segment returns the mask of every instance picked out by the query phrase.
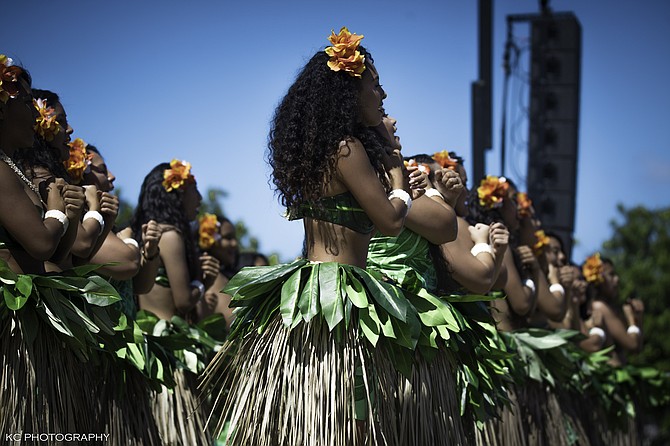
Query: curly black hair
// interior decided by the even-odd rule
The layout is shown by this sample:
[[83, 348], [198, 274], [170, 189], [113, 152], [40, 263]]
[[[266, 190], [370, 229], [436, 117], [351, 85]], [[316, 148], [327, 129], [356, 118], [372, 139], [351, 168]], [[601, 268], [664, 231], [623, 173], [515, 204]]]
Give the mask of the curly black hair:
[[[269, 135], [267, 160], [273, 171], [272, 179], [281, 203], [290, 210], [305, 204], [314, 206], [324, 193], [324, 185], [334, 175], [336, 164], [336, 155], [340, 142], [355, 137], [362, 142], [372, 165], [386, 188], [390, 190], [382, 162], [383, 138], [375, 131], [359, 123], [359, 99], [360, 79], [351, 76], [344, 72], [334, 72], [326, 65], [330, 57], [323, 51], [319, 51], [305, 65], [275, 111]], [[365, 55], [366, 63], [372, 63], [372, 57], [363, 47], [359, 47], [360, 52]]]
[[[477, 187], [478, 182], [470, 189], [467, 200], [469, 213], [467, 219], [470, 224], [473, 225], [477, 223], [483, 223], [489, 225], [496, 222], [504, 223], [503, 217], [498, 208], [488, 208], [480, 205]], [[514, 182], [508, 178], [505, 179], [514, 190], [518, 189]], [[515, 234], [509, 234], [512, 236]]]
[[[57, 150], [49, 146], [45, 140], [36, 134], [33, 147], [20, 150], [15, 152], [14, 159], [24, 172], [31, 178], [35, 176], [34, 167], [40, 167], [47, 170], [56, 177], [65, 179], [68, 183], [72, 181]], [[53, 107], [56, 104], [60, 104], [60, 97], [55, 93], [48, 90], [32, 89], [32, 94], [34, 98], [46, 99], [48, 104]]]
[[142, 183], [137, 205], [130, 224], [134, 238], [141, 244], [142, 232], [142, 225], [151, 220], [161, 223], [175, 226], [182, 236], [184, 240], [187, 256], [187, 261], [190, 275], [192, 279], [198, 277], [199, 267], [197, 249], [191, 225], [184, 214], [183, 207], [183, 191], [179, 189], [167, 192], [162, 184], [164, 171], [170, 168], [170, 163], [161, 163], [151, 170]]

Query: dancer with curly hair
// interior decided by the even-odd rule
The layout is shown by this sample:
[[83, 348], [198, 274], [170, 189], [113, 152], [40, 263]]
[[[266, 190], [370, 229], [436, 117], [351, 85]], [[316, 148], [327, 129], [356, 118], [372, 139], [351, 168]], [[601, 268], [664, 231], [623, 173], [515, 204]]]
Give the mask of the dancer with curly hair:
[[387, 152], [383, 139], [374, 129], [381, 124], [384, 93], [370, 53], [359, 44], [362, 37], [343, 28], [330, 36], [331, 46], [315, 54], [302, 69], [275, 112], [269, 139], [269, 163], [273, 170], [273, 182], [290, 219], [303, 219], [305, 234], [305, 257], [288, 264], [244, 268], [231, 279], [224, 291], [232, 295], [232, 305], [239, 306], [228, 342], [205, 371], [203, 386], [214, 393], [216, 433], [227, 427], [226, 442], [237, 445], [325, 445], [398, 444], [393, 398], [394, 367], [389, 356], [398, 341], [416, 345], [418, 316], [400, 290], [365, 269], [368, 245], [375, 229], [384, 235], [399, 235], [411, 203], [409, 180], [398, 151]]
[[[152, 169], [142, 183], [137, 207], [130, 223], [130, 229], [138, 244], [142, 242], [142, 235], [152, 221], [157, 223], [161, 234], [157, 251], [146, 256], [146, 261], [158, 263], [154, 284], [148, 291], [138, 296], [140, 311], [137, 316], [139, 324], [149, 335], [180, 338], [183, 348], [173, 352], [179, 365], [174, 372], [174, 389], [164, 388], [153, 395], [153, 411], [162, 441], [167, 444], [186, 444], [203, 445], [211, 442], [204, 424], [204, 407], [198, 405], [195, 393], [196, 375], [204, 367], [209, 353], [204, 351], [197, 338], [201, 334], [195, 325], [197, 319], [195, 310], [204, 297], [205, 291], [214, 281], [218, 273], [219, 265], [217, 260], [207, 255], [199, 256], [191, 224], [196, 218], [202, 198], [197, 188], [195, 177], [191, 173], [191, 163], [174, 159], [169, 163], [161, 163]], [[193, 341], [188, 345], [184, 345], [185, 337]]]

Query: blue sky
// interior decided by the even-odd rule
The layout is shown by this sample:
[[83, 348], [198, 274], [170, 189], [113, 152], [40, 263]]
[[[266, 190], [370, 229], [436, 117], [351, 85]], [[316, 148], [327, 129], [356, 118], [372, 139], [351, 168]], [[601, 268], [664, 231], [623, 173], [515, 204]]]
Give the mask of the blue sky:
[[[76, 135], [100, 148], [126, 199], [135, 203], [143, 177], [155, 164], [177, 157], [191, 161], [201, 191], [214, 186], [229, 192], [223, 206], [231, 220], [243, 219], [266, 253], [277, 252], [284, 261], [299, 254], [302, 243], [302, 223], [285, 221], [268, 182], [270, 173], [264, 159], [269, 122], [277, 104], [306, 60], [325, 46], [330, 30], [346, 25], [353, 32], [365, 35], [363, 43], [372, 53], [387, 95], [386, 110], [398, 120], [398, 132], [406, 154], [452, 149], [464, 155], [470, 168], [471, 134], [470, 84], [477, 76], [477, 2], [457, 0], [376, 1], [344, 2], [298, 1], [115, 1], [111, 2], [22, 0], [15, 10], [6, 9], [0, 33], [0, 50], [30, 70], [36, 88], [51, 89], [60, 95]], [[662, 0], [612, 0], [608, 1], [554, 0], [550, 5], [554, 11], [572, 11], [583, 24], [580, 133], [575, 260], [580, 261], [611, 235], [609, 222], [616, 214], [616, 203], [657, 207], [670, 205], [670, 143], [667, 136], [670, 101], [670, 4]], [[539, 2], [528, 0], [494, 0], [494, 93], [493, 150], [487, 155], [487, 173], [499, 174], [502, 85], [502, 60], [507, 14], [538, 12]], [[525, 154], [509, 151], [507, 172], [515, 179], [515, 166], [524, 167]], [[523, 26], [516, 28], [518, 38], [528, 34]]]

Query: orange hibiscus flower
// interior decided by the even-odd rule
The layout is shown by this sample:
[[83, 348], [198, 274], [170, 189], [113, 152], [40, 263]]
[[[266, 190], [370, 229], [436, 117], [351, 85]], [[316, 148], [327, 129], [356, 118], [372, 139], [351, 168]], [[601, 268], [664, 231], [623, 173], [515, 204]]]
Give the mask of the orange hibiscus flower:
[[342, 27], [340, 31], [337, 35], [332, 31], [328, 39], [333, 45], [325, 49], [326, 54], [331, 57], [327, 64], [332, 71], [345, 71], [351, 76], [360, 78], [365, 68], [365, 58], [358, 49], [361, 41], [364, 36], [350, 33], [346, 27]]
[[52, 107], [48, 107], [46, 99], [33, 99], [33, 103], [39, 114], [34, 127], [35, 132], [47, 141], [53, 141], [56, 135], [61, 131], [61, 127], [59, 123], [56, 119], [55, 111]]
[[587, 258], [582, 267], [582, 272], [586, 281], [590, 283], [594, 283], [598, 284], [604, 282], [603, 271], [603, 263], [600, 256], [600, 253], [595, 253]]
[[70, 155], [68, 160], [63, 163], [74, 184], [79, 184], [82, 180], [84, 174], [90, 169], [91, 161], [93, 154], [86, 151], [87, 144], [81, 138], [77, 138], [69, 144], [69, 151]]
[[11, 98], [15, 98], [19, 93], [19, 87], [20, 85], [18, 81], [19, 75], [24, 71], [19, 67], [12, 65], [12, 60], [3, 54], [0, 54], [0, 101], [5, 104]]
[[504, 198], [507, 196], [509, 185], [504, 177], [489, 176], [481, 181], [480, 185], [477, 189], [479, 201], [480, 205], [487, 208], [497, 208], [502, 206]]
[[433, 158], [442, 168], [446, 168], [450, 170], [455, 170], [458, 165], [458, 161], [452, 158], [451, 157], [448, 151], [444, 150], [443, 151], [437, 152], [433, 154]]
[[216, 215], [207, 213], [199, 218], [199, 245], [201, 249], [210, 249], [214, 244], [219, 230], [220, 224], [217, 219]]
[[174, 159], [170, 162], [170, 169], [164, 170], [162, 186], [169, 192], [179, 189], [181, 187], [186, 183], [194, 182], [195, 180], [194, 176], [190, 173], [191, 168], [191, 164], [185, 161]]
[[537, 257], [542, 254], [544, 250], [545, 246], [549, 244], [550, 240], [543, 230], [537, 230], [534, 234], [536, 238], [536, 242], [533, 247], [534, 252]]

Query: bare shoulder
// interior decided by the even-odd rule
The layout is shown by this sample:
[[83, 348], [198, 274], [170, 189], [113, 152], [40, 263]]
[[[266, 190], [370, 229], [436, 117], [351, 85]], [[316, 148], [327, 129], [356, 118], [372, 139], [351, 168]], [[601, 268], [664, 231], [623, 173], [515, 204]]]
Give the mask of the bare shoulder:
[[365, 148], [361, 141], [357, 138], [353, 137], [349, 137], [340, 141], [338, 148], [337, 156], [341, 158], [345, 158], [354, 156], [362, 154], [365, 154]]
[[169, 233], [170, 232], [174, 232], [180, 235], [181, 237], [181, 232], [176, 226], [168, 224], [167, 224], [162, 223], [158, 224], [159, 228], [163, 234]]

